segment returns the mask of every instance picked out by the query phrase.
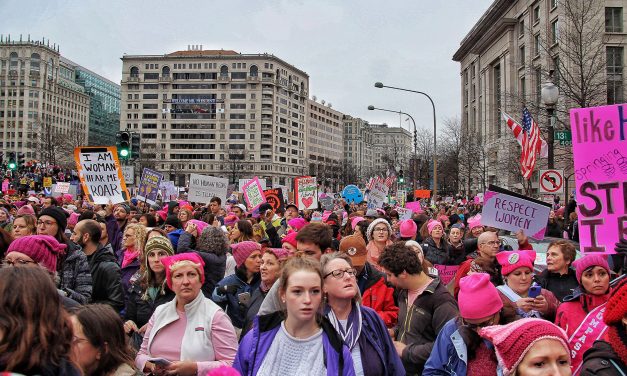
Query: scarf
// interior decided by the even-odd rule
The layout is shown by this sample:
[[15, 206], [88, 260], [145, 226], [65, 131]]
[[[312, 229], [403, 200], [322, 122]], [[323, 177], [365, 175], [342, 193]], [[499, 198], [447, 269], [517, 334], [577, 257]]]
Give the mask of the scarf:
[[351, 351], [357, 343], [362, 330], [362, 317], [359, 304], [353, 302], [351, 311], [348, 317], [346, 327], [345, 329], [329, 305], [326, 309], [326, 315], [329, 320], [335, 329], [342, 338], [343, 340], [348, 346]]
[[121, 267], [123, 268], [127, 266], [134, 261], [134, 260], [138, 258], [139, 252], [140, 251], [129, 250], [128, 248], [124, 251], [122, 263]]
[[606, 341], [607, 341], [623, 363], [627, 364], [627, 333], [622, 323], [618, 323], [614, 326], [608, 326], [608, 330], [605, 336]]

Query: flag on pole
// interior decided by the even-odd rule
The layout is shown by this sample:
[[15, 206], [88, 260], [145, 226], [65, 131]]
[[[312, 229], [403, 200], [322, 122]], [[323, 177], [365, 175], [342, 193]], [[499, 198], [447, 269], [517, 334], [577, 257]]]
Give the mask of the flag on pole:
[[520, 125], [513, 120], [509, 115], [503, 112], [503, 116], [505, 119], [509, 128], [514, 132], [514, 134], [522, 148], [520, 161], [522, 174], [525, 179], [530, 179], [532, 173], [536, 163], [536, 154], [542, 153], [542, 143], [544, 142], [541, 138], [539, 128], [537, 124], [531, 116], [527, 108], [523, 108], [523, 118], [522, 125]]
[[[522, 147], [524, 137], [523, 136], [523, 128], [505, 112], [502, 112], [504, 118], [508, 126], [513, 133], [517, 140], [520, 146]], [[545, 140], [541, 139], [540, 157], [544, 157], [544, 158], [548, 156], [548, 145]]]

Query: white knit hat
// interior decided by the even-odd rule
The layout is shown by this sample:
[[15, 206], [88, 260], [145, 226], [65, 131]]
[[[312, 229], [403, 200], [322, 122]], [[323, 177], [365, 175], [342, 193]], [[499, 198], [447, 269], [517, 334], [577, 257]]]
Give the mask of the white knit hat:
[[376, 225], [382, 223], [384, 223], [388, 228], [388, 232], [391, 237], [392, 233], [392, 228], [389, 222], [383, 218], [378, 218], [374, 220], [373, 220], [368, 227], [366, 233], [368, 242], [372, 240], [372, 234]]

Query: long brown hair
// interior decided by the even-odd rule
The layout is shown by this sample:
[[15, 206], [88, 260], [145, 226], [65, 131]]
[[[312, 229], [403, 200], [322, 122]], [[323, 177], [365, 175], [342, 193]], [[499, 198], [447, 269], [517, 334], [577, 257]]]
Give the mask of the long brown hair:
[[69, 360], [73, 333], [68, 317], [61, 305], [58, 292], [50, 276], [44, 269], [36, 267], [6, 267], [0, 269], [0, 363], [4, 370], [26, 374], [37, 372], [47, 366], [60, 366], [63, 360]]
[[123, 364], [126, 364], [134, 368], [134, 361], [131, 355], [132, 351], [127, 341], [123, 327], [123, 323], [119, 315], [115, 312], [111, 306], [104, 304], [93, 304], [91, 305], [82, 306], [73, 312], [74, 315], [82, 327], [83, 333], [92, 346], [100, 350], [101, 354], [97, 367], [90, 375], [93, 376], [103, 376], [109, 374]]

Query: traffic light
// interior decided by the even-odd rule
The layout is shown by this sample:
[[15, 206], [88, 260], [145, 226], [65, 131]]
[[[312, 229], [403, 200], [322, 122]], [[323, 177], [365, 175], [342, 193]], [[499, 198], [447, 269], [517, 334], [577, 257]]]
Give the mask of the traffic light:
[[399, 172], [398, 179], [398, 183], [400, 184], [404, 184], [404, 175], [403, 170], [400, 170]]
[[136, 132], [132, 132], [131, 143], [131, 148], [132, 152], [131, 153], [131, 157], [132, 159], [136, 159], [140, 157], [140, 134]]
[[17, 166], [15, 157], [15, 153], [11, 152], [10, 152], [8, 156], [8, 165], [7, 165], [9, 170], [16, 170], [17, 168]]
[[116, 144], [118, 152], [120, 158], [125, 159], [130, 158], [131, 150], [131, 132], [127, 131], [121, 131], [116, 133]]
[[17, 153], [17, 166], [24, 166], [25, 164], [25, 154], [20, 152], [21, 153]]

